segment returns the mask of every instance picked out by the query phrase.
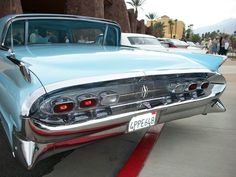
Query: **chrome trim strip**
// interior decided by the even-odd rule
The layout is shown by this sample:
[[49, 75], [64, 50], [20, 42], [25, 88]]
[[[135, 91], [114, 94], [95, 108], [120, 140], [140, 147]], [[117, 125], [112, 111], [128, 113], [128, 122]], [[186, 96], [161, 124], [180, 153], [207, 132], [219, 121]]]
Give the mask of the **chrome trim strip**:
[[42, 87], [40, 88], [35, 91], [30, 95], [28, 97], [24, 102], [22, 105], [21, 110], [21, 115], [24, 116], [28, 116], [29, 114], [30, 109], [34, 102], [41, 96], [45, 94], [46, 94], [44, 87]]
[[[167, 98], [165, 97], [160, 97], [151, 99], [136, 101], [135, 103], [138, 104], [140, 104], [144, 102], [148, 102], [152, 101], [163, 100]], [[111, 106], [111, 109], [116, 108], [127, 106], [135, 104], [134, 103], [134, 102], [130, 102], [132, 103], [127, 103], [116, 105]]]
[[29, 24], [27, 20], [26, 19], [25, 24], [25, 45], [27, 45], [28, 44], [29, 34], [28, 35], [29, 31], [28, 32], [29, 28], [28, 30]]
[[58, 14], [42, 13], [30, 13], [32, 14], [28, 13], [30, 14], [18, 14], [8, 15], [10, 16], [9, 18], [19, 19], [20, 18], [28, 19], [29, 18], [43, 18], [41, 17], [49, 18], [53, 17], [54, 18], [61, 18], [59, 19], [65, 18], [69, 18], [82, 19], [87, 21], [90, 20], [96, 21], [100, 21], [113, 24], [117, 25], [119, 24], [115, 21], [108, 19], [100, 18], [85, 16], [76, 15], [66, 14]]
[[110, 26], [106, 25], [106, 29], [105, 30], [103, 39], [102, 44], [103, 45], [105, 45], [105, 42], [106, 40], [109, 27]]
[[114, 80], [131, 78], [136, 77], [142, 77], [156, 75], [164, 75], [169, 74], [167, 75], [174, 74], [178, 74], [197, 73], [212, 73], [210, 70], [206, 69], [193, 69], [177, 70], [173, 70], [165, 69], [167, 70], [162, 70], [156, 71], [158, 70], [148, 71], [141, 71], [125, 73], [115, 74], [99, 76], [83, 78], [78, 79], [68, 80], [51, 84], [45, 86], [46, 91], [49, 92], [56, 90], [61, 88], [68, 87], [85, 84], [98, 82], [109, 81]]
[[47, 85], [38, 89], [31, 94], [25, 101], [22, 106], [21, 113], [22, 116], [29, 116], [29, 112], [31, 107], [36, 100], [41, 96], [47, 92], [48, 93], [55, 90], [59, 89], [73, 86], [86, 84], [90, 83], [94, 83], [107, 81], [123, 79], [138, 77], [152, 76], [153, 75], [178, 74], [199, 73], [207, 73], [218, 74], [206, 69], [195, 69], [175, 70], [171, 70], [165, 69], [167, 70], [151, 71], [137, 71], [125, 73], [115, 74], [106, 75], [90, 77], [68, 80]]
[[228, 57], [226, 56], [221, 56], [223, 57], [223, 61], [220, 63], [219, 67], [221, 67], [228, 59]]
[[177, 69], [179, 70], [172, 69], [174, 70], [166, 69], [160, 69], [156, 68], [158, 69], [156, 70], [145, 71], [146, 76], [157, 75], [162, 75], [169, 74], [167, 75], [174, 74], [181, 74], [196, 73], [213, 73], [213, 74], [217, 72], [213, 72], [208, 69], [199, 68], [189, 69], [183, 68], [185, 69]]

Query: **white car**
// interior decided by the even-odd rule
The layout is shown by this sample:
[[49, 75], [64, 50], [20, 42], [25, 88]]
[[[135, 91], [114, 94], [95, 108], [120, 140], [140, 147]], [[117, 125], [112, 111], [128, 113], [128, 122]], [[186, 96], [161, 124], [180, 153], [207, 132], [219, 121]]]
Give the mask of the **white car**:
[[[163, 52], [180, 53], [178, 52], [185, 53], [195, 53], [206, 54], [206, 51], [197, 48], [197, 49], [189, 47], [187, 46], [190, 46], [186, 43], [182, 41], [178, 40], [179, 41], [187, 45], [185, 46], [187, 47], [177, 47], [173, 48], [169, 47], [164, 47], [161, 43], [155, 36], [143, 34], [133, 33], [122, 33], [121, 36], [121, 44], [126, 46], [130, 46], [145, 50], [158, 51]], [[166, 38], [160, 38], [163, 39], [168, 39]]]
[[188, 49], [195, 50], [199, 50], [204, 52], [205, 53], [209, 52], [206, 50], [206, 48], [205, 50], [203, 46], [196, 45], [194, 42], [188, 41], [187, 40], [187, 44], [189, 44]]
[[202, 49], [196, 46], [193, 42], [187, 41], [187, 42], [179, 40], [179, 39], [162, 38], [158, 38], [159, 41], [166, 47], [170, 49], [170, 51], [177, 52], [185, 52], [189, 53], [189, 52], [193, 53], [206, 54], [207, 52], [207, 50]]
[[161, 45], [162, 44], [158, 41], [156, 37], [150, 35], [134, 33], [122, 33], [121, 38], [121, 44], [126, 46], [130, 46], [146, 50], [158, 51], [167, 52], [168, 50], [168, 49]]

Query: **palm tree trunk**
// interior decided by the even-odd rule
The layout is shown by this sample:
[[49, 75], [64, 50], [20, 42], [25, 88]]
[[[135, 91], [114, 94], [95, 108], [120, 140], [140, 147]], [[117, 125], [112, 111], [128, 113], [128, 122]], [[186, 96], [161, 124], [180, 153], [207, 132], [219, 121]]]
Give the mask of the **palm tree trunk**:
[[135, 9], [135, 16], [137, 20], [138, 14], [138, 10], [136, 6]]
[[175, 36], [177, 36], [177, 21], [175, 24]]

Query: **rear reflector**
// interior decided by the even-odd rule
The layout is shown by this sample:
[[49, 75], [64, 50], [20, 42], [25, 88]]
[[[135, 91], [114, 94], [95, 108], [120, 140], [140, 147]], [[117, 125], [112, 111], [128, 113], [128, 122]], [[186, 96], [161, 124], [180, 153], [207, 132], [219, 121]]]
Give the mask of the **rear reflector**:
[[97, 100], [92, 98], [93, 99], [88, 99], [80, 101], [80, 108], [86, 108], [93, 107], [97, 105]]
[[53, 109], [55, 113], [69, 112], [70, 111], [74, 108], [74, 103], [70, 102], [68, 103], [64, 103], [56, 104]]

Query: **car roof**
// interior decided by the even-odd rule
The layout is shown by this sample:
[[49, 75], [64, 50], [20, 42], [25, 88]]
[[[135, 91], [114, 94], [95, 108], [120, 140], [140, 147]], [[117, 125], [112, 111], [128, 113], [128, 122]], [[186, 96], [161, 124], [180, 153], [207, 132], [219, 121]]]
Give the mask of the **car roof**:
[[111, 23], [118, 25], [118, 23], [114, 21], [105, 19], [92, 17], [84, 16], [73, 15], [65, 14], [55, 14], [39, 13], [31, 13], [27, 14], [27, 13], [25, 14], [16, 14], [8, 15], [2, 18], [3, 19], [6, 21], [11, 20], [9, 19], [24, 18], [28, 18], [33, 17], [37, 18], [38, 16], [38, 18], [43, 17], [54, 17], [71, 18], [87, 20], [101, 21]]
[[133, 33], [122, 33], [123, 36], [130, 37], [146, 37], [157, 38], [154, 36], [145, 34]]

